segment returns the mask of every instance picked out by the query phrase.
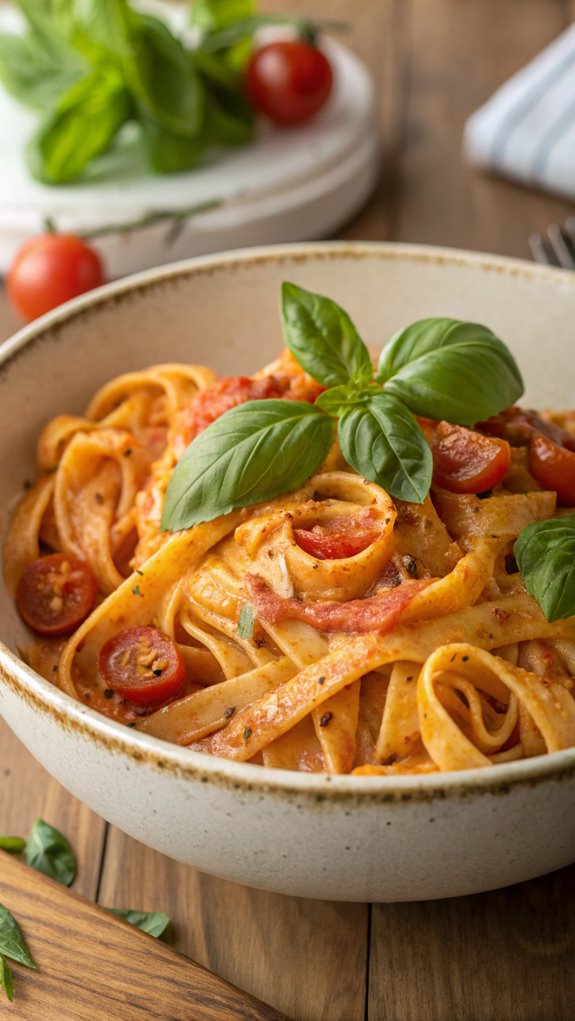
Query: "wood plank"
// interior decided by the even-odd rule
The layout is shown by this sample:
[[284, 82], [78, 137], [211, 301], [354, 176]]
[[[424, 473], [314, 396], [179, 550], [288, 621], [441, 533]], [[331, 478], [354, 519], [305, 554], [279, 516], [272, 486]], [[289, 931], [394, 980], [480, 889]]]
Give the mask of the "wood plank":
[[112, 828], [108, 839], [100, 896], [101, 904], [164, 911], [173, 917], [176, 947], [227, 980], [261, 998], [298, 1021], [364, 1021], [368, 907], [304, 900], [257, 891], [210, 877], [161, 856]]
[[0, 901], [10, 910], [21, 926], [38, 971], [15, 966], [15, 999], [10, 1008], [11, 1017], [28, 1021], [54, 1021], [55, 1013], [69, 1021], [91, 1021], [108, 1018], [124, 1021], [145, 1017], [149, 1021], [188, 1021], [192, 1017], [197, 1021], [289, 1021], [286, 1017], [218, 978], [157, 940], [0, 852]]
[[571, 210], [569, 203], [483, 173], [465, 163], [461, 154], [462, 132], [465, 120], [501, 84], [550, 42], [567, 24], [567, 12], [563, 0], [468, 0], [456, 3], [451, 0], [396, 0], [403, 13], [402, 32], [394, 38], [404, 55], [406, 92], [405, 96], [400, 205], [394, 239], [456, 246], [529, 257], [528, 237], [531, 232], [544, 229], [552, 220], [562, 220]]
[[93, 899], [96, 896], [105, 828], [105, 822], [64, 790], [36, 761], [12, 733], [4, 722], [0, 720], [0, 834], [28, 837], [35, 818], [40, 816], [67, 836], [77, 856], [78, 864], [78, 873], [74, 886], [77, 891]]
[[369, 1004], [369, 1018], [380, 1021], [456, 1021], [565, 1021], [573, 1016], [575, 997], [575, 973], [572, 966], [575, 952], [575, 866], [531, 882], [491, 893], [448, 901], [377, 906], [373, 911]]

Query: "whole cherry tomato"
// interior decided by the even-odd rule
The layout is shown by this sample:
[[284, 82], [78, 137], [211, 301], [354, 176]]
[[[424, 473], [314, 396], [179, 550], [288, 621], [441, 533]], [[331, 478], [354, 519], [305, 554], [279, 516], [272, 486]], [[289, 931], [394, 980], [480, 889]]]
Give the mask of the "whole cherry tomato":
[[103, 266], [98, 255], [83, 239], [70, 235], [53, 233], [38, 236], [25, 243], [17, 253], [7, 275], [6, 284], [9, 297], [16, 310], [27, 320], [32, 320], [61, 304], [89, 290], [99, 286], [104, 282]]
[[87, 617], [93, 607], [97, 590], [97, 581], [89, 565], [77, 558], [60, 553], [40, 557], [27, 566], [18, 584], [16, 594], [16, 604], [21, 617], [33, 630], [44, 635], [61, 635], [70, 633]]
[[532, 440], [529, 451], [529, 470], [538, 483], [545, 489], [556, 492], [559, 503], [571, 507], [575, 506], [575, 452], [568, 450], [542, 435], [536, 435]]
[[186, 671], [185, 662], [176, 644], [159, 629], [147, 626], [132, 626], [113, 636], [101, 649], [98, 664], [100, 674], [109, 689], [137, 705], [144, 706], [165, 702], [179, 693], [185, 680]]
[[505, 440], [488, 438], [472, 430], [445, 422], [439, 422], [431, 443], [434, 465], [434, 483], [454, 493], [470, 494], [481, 493], [490, 489], [503, 479], [510, 465], [510, 446]]
[[254, 53], [247, 68], [246, 82], [248, 98], [253, 107], [279, 125], [290, 126], [302, 124], [314, 117], [326, 103], [331, 93], [333, 84], [333, 72], [330, 62], [321, 50], [299, 40], [280, 40], [263, 46]]

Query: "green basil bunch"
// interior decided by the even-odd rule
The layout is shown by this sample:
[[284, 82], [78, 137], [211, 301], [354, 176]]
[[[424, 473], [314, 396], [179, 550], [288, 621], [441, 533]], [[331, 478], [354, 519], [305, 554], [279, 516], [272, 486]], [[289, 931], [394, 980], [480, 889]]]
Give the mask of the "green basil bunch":
[[292, 490], [306, 481], [323, 462], [337, 433], [344, 458], [359, 473], [400, 500], [422, 503], [430, 489], [433, 465], [430, 449], [415, 416], [420, 415], [467, 425], [495, 414], [515, 402], [523, 392], [522, 378], [508, 348], [486, 326], [449, 319], [422, 319], [396, 334], [383, 349], [376, 372], [368, 351], [346, 311], [330, 299], [284, 282], [282, 297], [282, 319], [286, 344], [302, 368], [326, 388], [314, 404], [272, 399], [247, 402], [225, 413], [193, 440], [175, 469], [167, 491], [161, 527], [171, 531], [187, 528], [241, 507], [265, 501]]
[[47, 184], [58, 184], [79, 178], [89, 165], [122, 140], [121, 131], [130, 121], [139, 125], [141, 142], [151, 168], [162, 173], [185, 171], [198, 165], [208, 149], [246, 144], [253, 138], [254, 116], [242, 89], [243, 74], [252, 49], [253, 34], [262, 22], [290, 21], [304, 32], [307, 24], [303, 19], [256, 16], [254, 0], [197, 0], [191, 7], [191, 20], [198, 34], [198, 44], [190, 48], [160, 19], [137, 11], [124, 0], [15, 0], [28, 25], [26, 35], [0, 35], [0, 81], [15, 98], [39, 111], [43, 120], [29, 145], [28, 160], [32, 175]]

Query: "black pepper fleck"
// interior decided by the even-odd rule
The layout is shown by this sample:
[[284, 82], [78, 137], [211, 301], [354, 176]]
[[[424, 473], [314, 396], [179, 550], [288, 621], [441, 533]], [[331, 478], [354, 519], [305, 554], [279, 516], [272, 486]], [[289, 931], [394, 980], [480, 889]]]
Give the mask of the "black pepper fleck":
[[320, 727], [324, 728], [328, 726], [333, 717], [333, 714], [330, 710], [322, 715], [320, 722]]
[[107, 700], [112, 698], [114, 694], [113, 690], [109, 689], [105, 689], [104, 692], [104, 696]]
[[252, 729], [250, 726], [246, 726], [243, 733], [243, 737], [244, 741], [248, 741], [252, 733]]

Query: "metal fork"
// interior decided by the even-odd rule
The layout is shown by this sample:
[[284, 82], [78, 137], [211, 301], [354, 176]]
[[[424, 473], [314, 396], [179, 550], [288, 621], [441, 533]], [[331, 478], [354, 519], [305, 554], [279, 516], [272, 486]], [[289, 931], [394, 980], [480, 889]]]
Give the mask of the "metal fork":
[[575, 216], [567, 218], [562, 226], [553, 222], [544, 234], [534, 233], [529, 238], [530, 248], [535, 261], [551, 266], [572, 270], [575, 270]]

